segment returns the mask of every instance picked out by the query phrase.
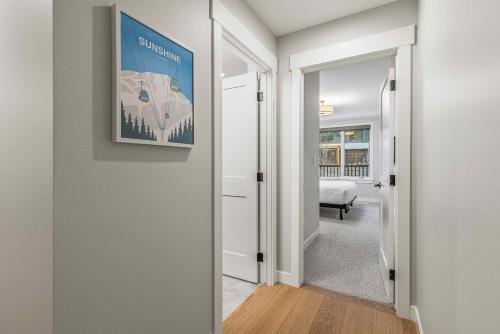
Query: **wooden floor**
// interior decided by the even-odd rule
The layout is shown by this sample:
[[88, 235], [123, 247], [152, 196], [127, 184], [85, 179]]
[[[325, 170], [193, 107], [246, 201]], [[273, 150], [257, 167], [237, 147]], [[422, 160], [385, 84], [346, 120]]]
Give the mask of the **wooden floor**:
[[265, 334], [295, 334], [302, 333], [357, 334], [417, 334], [415, 324], [411, 321], [397, 317], [392, 309], [386, 306], [339, 294], [312, 286], [304, 286], [299, 289], [287, 285], [279, 284], [272, 287], [264, 285], [260, 287], [223, 323], [224, 334], [242, 334], [246, 333]]

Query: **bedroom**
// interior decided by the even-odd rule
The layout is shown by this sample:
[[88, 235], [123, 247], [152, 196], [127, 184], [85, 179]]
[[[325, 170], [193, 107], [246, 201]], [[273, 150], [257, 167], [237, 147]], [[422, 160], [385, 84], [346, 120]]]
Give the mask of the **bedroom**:
[[391, 89], [391, 81], [394, 75], [394, 58], [385, 56], [349, 63], [306, 74], [304, 78], [304, 256], [304, 283], [387, 305], [393, 304], [394, 286], [390, 276], [394, 258], [393, 227], [388, 212], [393, 196], [390, 185], [394, 139], [392, 132], [392, 117], [394, 98]]

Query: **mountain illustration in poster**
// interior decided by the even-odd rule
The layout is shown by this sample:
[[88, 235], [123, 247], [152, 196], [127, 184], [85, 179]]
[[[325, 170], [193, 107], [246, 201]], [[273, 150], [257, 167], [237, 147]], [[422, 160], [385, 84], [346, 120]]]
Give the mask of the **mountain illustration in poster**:
[[193, 53], [120, 11], [121, 23], [121, 75], [120, 90], [121, 94], [120, 127], [119, 133], [123, 139], [131, 139], [163, 145], [169, 145], [169, 143], [194, 144], [193, 89]]

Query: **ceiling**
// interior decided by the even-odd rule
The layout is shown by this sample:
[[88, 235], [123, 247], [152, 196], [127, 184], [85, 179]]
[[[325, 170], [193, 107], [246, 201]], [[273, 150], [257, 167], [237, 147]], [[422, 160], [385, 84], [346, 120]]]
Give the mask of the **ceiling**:
[[356, 13], [383, 5], [398, 0], [245, 0], [277, 37], [293, 32]]
[[325, 104], [334, 104], [334, 113], [330, 116], [321, 116], [321, 122], [324, 123], [333, 120], [369, 118], [375, 118], [379, 117], [379, 93], [380, 89], [388, 75], [388, 69], [391, 67], [392, 59], [388, 57], [384, 57], [363, 62], [343, 65], [320, 71], [320, 100], [325, 100]]

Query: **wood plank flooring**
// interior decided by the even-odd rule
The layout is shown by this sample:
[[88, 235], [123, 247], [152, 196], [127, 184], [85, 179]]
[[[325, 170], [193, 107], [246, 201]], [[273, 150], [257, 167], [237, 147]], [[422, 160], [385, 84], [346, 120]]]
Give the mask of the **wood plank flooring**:
[[411, 321], [397, 317], [392, 308], [382, 305], [307, 285], [299, 289], [283, 284], [279, 284], [272, 287], [266, 285], [259, 287], [223, 324], [223, 334], [243, 334], [247, 333], [260, 334], [381, 334], [418, 334], [415, 324]]

